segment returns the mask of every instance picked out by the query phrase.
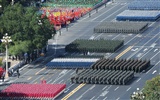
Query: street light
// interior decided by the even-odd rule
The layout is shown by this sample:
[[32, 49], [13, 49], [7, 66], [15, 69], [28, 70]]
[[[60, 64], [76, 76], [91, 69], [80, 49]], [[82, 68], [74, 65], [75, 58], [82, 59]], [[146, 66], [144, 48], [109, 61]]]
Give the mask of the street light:
[[9, 79], [8, 72], [8, 45], [11, 41], [12, 42], [11, 38], [12, 37], [8, 36], [7, 32], [4, 37], [3, 35], [3, 39], [0, 40], [5, 44], [6, 50], [6, 69], [5, 78], [6, 80]]

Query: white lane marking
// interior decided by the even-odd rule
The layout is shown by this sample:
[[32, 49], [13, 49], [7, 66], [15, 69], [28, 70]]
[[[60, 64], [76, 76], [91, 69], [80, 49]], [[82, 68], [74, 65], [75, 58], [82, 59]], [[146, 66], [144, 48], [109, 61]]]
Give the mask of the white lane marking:
[[154, 52], [155, 52], [159, 49], [155, 49]]
[[119, 100], [121, 98], [119, 97], [115, 100]]
[[105, 12], [102, 13], [98, 16], [90, 20], [91, 21], [93, 21], [107, 12], [117, 6], [119, 5], [114, 5], [116, 6], [112, 6], [109, 10], [108, 8]]
[[150, 47], [154, 48], [156, 45], [156, 43], [153, 43]]
[[[125, 45], [129, 43], [131, 41], [138, 36], [138, 34], [133, 38], [129, 40], [129, 41], [124, 44]], [[149, 34], [153, 32], [154, 30], [158, 28], [159, 27], [155, 27], [150, 33], [147, 34]]]
[[[82, 19], [79, 20], [82, 21], [83, 21], [83, 20], [88, 18], [87, 14], [86, 16], [85, 14], [86, 17]], [[99, 11], [103, 9], [104, 8], [105, 10], [105, 7], [101, 7], [100, 9], [99, 7]], [[95, 12], [93, 12], [92, 15], [97, 13]], [[106, 4], [111, 4], [109, 2]]]
[[142, 79], [140, 77], [136, 82], [138, 82]]
[[102, 90], [104, 90], [108, 87], [106, 85]]
[[99, 22], [102, 22], [106, 20], [108, 18], [119, 11], [123, 8], [127, 6], [126, 5], [120, 8], [116, 11], [108, 16]]
[[92, 87], [91, 87], [87, 90], [75, 100], [80, 100], [83, 96], [84, 95], [89, 91], [93, 89], [95, 86], [94, 84]]
[[101, 33], [101, 34], [95, 37], [95, 39], [96, 39], [102, 35], [104, 33]]
[[144, 52], [148, 50], [148, 48], [146, 48], [142, 51]]
[[138, 53], [136, 56], [137, 58], [142, 57], [143, 53]]
[[94, 39], [95, 36], [91, 36], [89, 39], [91, 40]]
[[160, 61], [158, 62], [148, 71], [145, 73], [147, 74], [156, 66], [160, 63]]
[[154, 74], [158, 71], [156, 70], [155, 70], [151, 73]]
[[106, 97], [102, 100], [107, 100], [107, 95]]
[[94, 96], [89, 100], [94, 100], [95, 96]]
[[132, 88], [130, 86], [126, 91], [128, 91]]
[[[47, 71], [44, 73], [40, 75], [38, 76], [40, 77], [38, 77], [34, 80], [29, 83], [35, 83], [36, 80], [40, 78], [44, 75], [50, 71], [49, 69], [48, 71]], [[32, 75], [32, 77], [33, 77], [33, 76]]]
[[76, 72], [74, 70], [70, 75], [72, 75]]
[[120, 34], [121, 36], [121, 33], [117, 35], [113, 38], [112, 39], [112, 40], [116, 39]]
[[65, 80], [62, 79], [59, 83], [58, 81], [59, 84], [63, 82]]
[[104, 91], [99, 95], [101, 96], [105, 96], [110, 92], [108, 91]]
[[151, 26], [156, 22], [153, 22], [153, 23], [148, 26], [150, 27]]
[[[158, 35], [159, 35], [160, 32], [157, 34], [144, 44], [141, 46], [141, 48], [131, 55], [126, 59], [129, 59], [133, 56], [138, 52], [148, 43]], [[156, 39], [155, 42], [159, 40], [160, 39]]]
[[151, 60], [160, 53], [160, 51], [154, 55], [150, 60]]
[[135, 52], [136, 51], [140, 48], [134, 48], [136, 49], [131, 49], [131, 51]]
[[106, 90], [110, 89], [112, 86], [111, 84]]
[[116, 91], [119, 87], [119, 86], [115, 88], [114, 91]]
[[71, 71], [72, 70], [66, 71], [68, 72], [64, 71], [66, 72], [62, 74], [59, 74], [57, 78], [51, 83], [53, 84], [54, 83], [61, 78]]
[[143, 57], [149, 53], [153, 48], [149, 49], [151, 50], [147, 50], [149, 51], [147, 52], [138, 59], [142, 59], [142, 57]]

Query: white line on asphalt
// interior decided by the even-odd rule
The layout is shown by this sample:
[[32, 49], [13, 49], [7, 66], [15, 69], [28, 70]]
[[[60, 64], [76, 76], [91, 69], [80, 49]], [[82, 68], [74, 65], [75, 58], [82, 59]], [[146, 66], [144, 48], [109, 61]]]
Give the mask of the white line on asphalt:
[[[125, 46], [127, 44], [139, 35], [138, 33], [135, 37], [134, 35], [134, 38], [130, 39], [129, 41], [124, 44]], [[153, 31], [158, 28], [158, 26], [156, 27], [150, 32], [148, 34], [152, 32]]]
[[142, 79], [140, 77], [136, 82], [138, 82]]
[[[160, 32], [157, 34], [144, 44], [140, 47], [140, 49], [135, 52], [126, 59], [129, 59], [133, 56], [138, 52], [148, 43], [158, 35], [159, 35]], [[158, 38], [155, 42], [159, 40]]]
[[[86, 17], [80, 20], [81, 21], [88, 18], [87, 14]], [[105, 8], [105, 6], [100, 8], [99, 7], [99, 11], [103, 9], [104, 8]], [[93, 12], [92, 15], [97, 13], [95, 12]], [[106, 3], [109, 4], [110, 4], [110, 2]]]
[[121, 98], [119, 97], [115, 100], [119, 100]]
[[114, 91], [116, 91], [119, 87], [119, 86], [115, 88]]
[[109, 10], [108, 8], [105, 12], [102, 13], [98, 16], [90, 20], [91, 21], [92, 21], [96, 19], [104, 14], [115, 7], [119, 5], [114, 5], [116, 6], [112, 6]]
[[104, 33], [101, 33], [101, 34], [95, 37], [94, 39], [96, 39], [102, 35]]
[[76, 72], [74, 70], [70, 75], [72, 75]]
[[158, 62], [148, 71], [145, 73], [147, 74], [156, 66], [160, 63], [160, 61]]
[[[55, 83], [58, 80], [64, 76], [65, 76], [66, 74], [69, 73], [71, 70], [65, 72], [65, 73], [63, 73], [63, 74], [61, 73], [62, 74], [61, 76], [60, 75], [52, 82], [52, 84]], [[60, 76], [60, 77], [59, 77]]]
[[111, 84], [106, 90], [110, 89], [112, 86]]
[[93, 89], [95, 86], [94, 84], [92, 87], [91, 87], [87, 90], [75, 100], [80, 100], [83, 96], [84, 95], [89, 91]]
[[25, 68], [29, 66], [27, 65], [26, 65], [22, 67], [18, 70], [21, 71]]
[[108, 87], [106, 85], [102, 90], [104, 90]]
[[71, 84], [70, 86], [68, 86], [67, 90], [68, 89], [75, 84]]
[[59, 84], [63, 82], [65, 80], [62, 79], [59, 83], [58, 81]]
[[108, 16], [99, 22], [103, 22], [104, 21], [111, 16], [116, 13], [123, 8], [127, 6], [126, 5], [122, 7], [117, 10], [113, 13]]
[[160, 51], [157, 53], [152, 57], [149, 59], [151, 60], [160, 53]]
[[130, 86], [126, 91], [128, 91], [132, 88]]
[[153, 23], [148, 26], [150, 27], [151, 26], [156, 22], [153, 22]]
[[[34, 80], [29, 83], [35, 83], [35, 81], [50, 71], [49, 69], [48, 71], [47, 71], [44, 73], [40, 75], [38, 76], [40, 77], [38, 77]], [[33, 76], [32, 75], [32, 77], [33, 77]]]
[[150, 52], [153, 48], [151, 48], [151, 49], [147, 51], [144, 55], [143, 55], [138, 59], [141, 59]]
[[94, 96], [89, 100], [94, 100], [95, 96]]
[[120, 33], [113, 38], [112, 39], [112, 40], [116, 39], [120, 34], [121, 36], [121, 33]]
[[156, 70], [155, 70], [151, 73], [154, 74], [158, 71]]
[[107, 95], [106, 97], [102, 100], [107, 100]]

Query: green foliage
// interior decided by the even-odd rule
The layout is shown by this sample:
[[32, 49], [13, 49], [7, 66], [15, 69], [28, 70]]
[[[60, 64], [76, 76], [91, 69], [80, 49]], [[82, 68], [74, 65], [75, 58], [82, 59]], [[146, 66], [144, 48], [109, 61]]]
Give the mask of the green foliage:
[[89, 52], [87, 51], [92, 52], [114, 52], [120, 47], [123, 45], [123, 41], [119, 40], [106, 40], [102, 39], [98, 40], [87, 40], [79, 39], [81, 40], [76, 40], [68, 45], [67, 45], [65, 49], [66, 49], [67, 52]]
[[21, 42], [16, 42], [15, 45], [11, 46], [9, 49], [10, 54], [13, 55], [18, 55], [24, 53], [22, 52], [27, 52], [31, 51], [31, 45], [32, 47], [31, 41], [23, 41]]
[[102, 0], [50, 0], [52, 1], [48, 3], [44, 3], [43, 6], [53, 6], [51, 7], [56, 6], [79, 6], [77, 7], [83, 6], [88, 7], [86, 6], [90, 7], [95, 5], [100, 2], [102, 2]]
[[160, 75], [159, 75], [155, 77], [150, 80], [146, 81], [146, 83], [144, 87], [143, 92], [145, 95], [146, 100], [159, 100], [160, 96]]
[[3, 61], [2, 63], [3, 59], [4, 58], [0, 58], [0, 68], [3, 64]]
[[[16, 3], [12, 6], [10, 5], [4, 9], [4, 13], [3, 16], [0, 17], [0, 33], [4, 33], [0, 35], [0, 39], [6, 32], [11, 37], [13, 41], [12, 45], [10, 49], [10, 53], [13, 54], [19, 54], [20, 52], [24, 52], [35, 49], [40, 49], [45, 46], [48, 40], [48, 39], [52, 37], [52, 34], [55, 34], [54, 26], [52, 25], [50, 25], [50, 23], [47, 18], [40, 19], [40, 15], [37, 14], [38, 9], [34, 7], [23, 7], [21, 4], [17, 3]], [[41, 24], [37, 24], [39, 23], [39, 20], [41, 20]], [[24, 49], [21, 48], [23, 47]], [[31, 48], [26, 48], [29, 47]], [[25, 45], [26, 44], [28, 45]]]

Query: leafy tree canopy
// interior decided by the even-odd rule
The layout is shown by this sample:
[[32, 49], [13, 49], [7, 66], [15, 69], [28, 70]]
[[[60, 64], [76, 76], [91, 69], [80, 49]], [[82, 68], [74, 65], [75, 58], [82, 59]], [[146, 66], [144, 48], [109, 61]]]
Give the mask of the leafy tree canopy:
[[143, 94], [144, 92], [145, 96], [146, 100], [159, 100], [160, 96], [160, 75], [159, 75], [155, 77], [150, 80], [147, 81], [144, 87]]
[[1, 32], [0, 39], [6, 33], [8, 33], [9, 36], [11, 36], [13, 43], [12, 41], [12, 46], [10, 46], [11, 48], [10, 53], [15, 55], [20, 53], [21, 52], [28, 52], [31, 50], [36, 49], [40, 49], [45, 46], [49, 38], [51, 38], [52, 34], [55, 34], [55, 31], [53, 25], [50, 25], [50, 23], [46, 17], [42, 19], [41, 20], [40, 15], [37, 14], [38, 9], [34, 7], [23, 7], [21, 4], [17, 3], [13, 5], [9, 5], [4, 9], [4, 13], [0, 18], [0, 34]]

